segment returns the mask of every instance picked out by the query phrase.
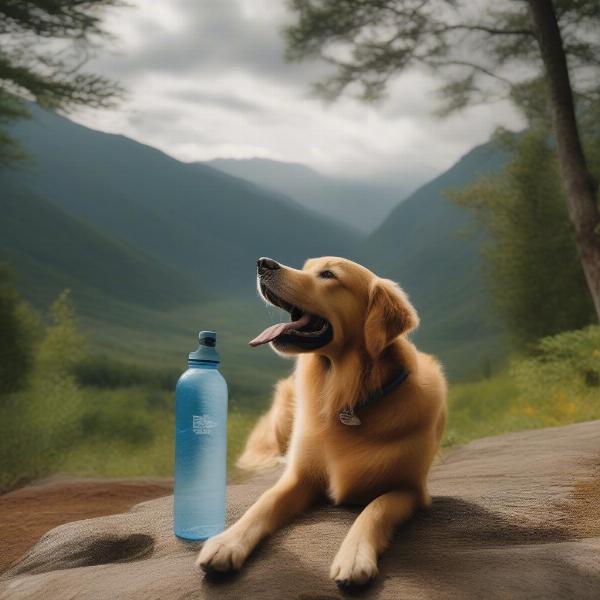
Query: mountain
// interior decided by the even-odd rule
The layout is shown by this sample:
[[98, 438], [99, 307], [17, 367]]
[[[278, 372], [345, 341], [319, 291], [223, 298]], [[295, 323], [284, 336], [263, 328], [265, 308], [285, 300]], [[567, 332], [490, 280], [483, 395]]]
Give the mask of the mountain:
[[[264, 254], [298, 267], [307, 257], [331, 254], [357, 259], [378, 273], [395, 279], [408, 291], [421, 315], [423, 324], [416, 336], [420, 346], [439, 355], [453, 378], [480, 374], [503, 353], [503, 334], [482, 281], [480, 255], [484, 235], [479, 232], [465, 238], [464, 231], [475, 226], [468, 212], [445, 198], [445, 190], [462, 186], [502, 166], [508, 158], [489, 143], [472, 150], [447, 171], [412, 194], [368, 237], [358, 234], [355, 229], [309, 209], [293, 198], [203, 164], [187, 164], [125, 137], [92, 130], [32, 106], [34, 119], [16, 124], [10, 131], [28, 149], [32, 160], [18, 169], [0, 171], [0, 257], [13, 265], [21, 291], [38, 306], [45, 306], [64, 287], [72, 288], [80, 316], [98, 348], [120, 357], [174, 365], [193, 345], [193, 330], [215, 328], [222, 332], [225, 369], [231, 369], [235, 389], [264, 389], [265, 382], [286, 368], [267, 350], [249, 351], [245, 343], [272, 319], [255, 299], [254, 277], [255, 259]], [[372, 211], [372, 202], [357, 199], [362, 211]]]
[[256, 158], [238, 160], [218, 158], [205, 163], [226, 173], [243, 178], [260, 186], [287, 195], [303, 206], [343, 222], [364, 233], [369, 233], [382, 223], [384, 219], [389, 213], [408, 193], [408, 188], [378, 185], [356, 180], [339, 178], [326, 176], [304, 165]]
[[262, 255], [271, 256], [299, 268], [307, 257], [328, 254], [353, 256], [362, 237], [353, 229], [311, 211], [279, 193], [269, 191], [205, 165], [188, 165], [126, 137], [98, 132], [32, 105], [33, 119], [14, 123], [9, 132], [24, 145], [32, 159], [17, 169], [0, 169], [0, 259], [11, 266], [19, 289], [30, 302], [43, 311], [62, 289], [71, 287], [82, 329], [89, 338], [93, 354], [109, 354], [112, 358], [177, 369], [183, 367], [187, 353], [195, 347], [195, 332], [201, 329], [218, 330], [224, 373], [229, 380], [233, 403], [266, 401], [265, 390], [290, 367], [268, 350], [251, 350], [246, 343], [274, 320], [255, 296], [255, 260]]
[[159, 151], [122, 136], [95, 131], [33, 106], [34, 119], [19, 121], [10, 131], [24, 146], [33, 159], [28, 167], [3, 173], [4, 182], [27, 190], [111, 238], [130, 247], [188, 278], [206, 295], [216, 296], [228, 291], [250, 293], [254, 288], [254, 265], [257, 257], [265, 255], [298, 266], [309, 256], [329, 254], [352, 255], [359, 239], [358, 234], [350, 228], [323, 218], [279, 194], [260, 189], [255, 185], [225, 174], [208, 166], [182, 163]]
[[0, 172], [0, 188], [3, 192], [0, 198], [0, 256], [12, 266], [20, 288], [37, 306], [47, 306], [64, 288], [70, 288], [81, 301], [100, 296], [123, 302], [145, 304], [158, 309], [188, 302], [190, 297], [200, 297], [199, 285], [174, 270], [159, 263], [124, 243], [111, 238], [8, 178], [5, 173]]
[[473, 219], [467, 210], [451, 202], [445, 195], [447, 190], [462, 187], [476, 180], [482, 175], [499, 170], [506, 162], [508, 156], [489, 143], [474, 148], [449, 169], [416, 191], [396, 208], [376, 231], [372, 233], [363, 245], [361, 255], [363, 262], [378, 273], [398, 281], [410, 296], [420, 313], [422, 324], [415, 338], [425, 349], [439, 355], [452, 376], [464, 377], [487, 370], [502, 354], [504, 349], [503, 330], [492, 309], [492, 302], [482, 281], [481, 248], [485, 237], [476, 228]]

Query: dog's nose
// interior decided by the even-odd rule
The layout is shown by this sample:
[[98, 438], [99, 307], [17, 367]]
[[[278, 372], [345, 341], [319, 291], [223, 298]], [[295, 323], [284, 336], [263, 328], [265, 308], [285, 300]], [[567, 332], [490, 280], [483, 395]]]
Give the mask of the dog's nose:
[[257, 262], [257, 268], [258, 274], [263, 274], [269, 271], [273, 271], [281, 268], [281, 265], [272, 259], [265, 257], [260, 257]]

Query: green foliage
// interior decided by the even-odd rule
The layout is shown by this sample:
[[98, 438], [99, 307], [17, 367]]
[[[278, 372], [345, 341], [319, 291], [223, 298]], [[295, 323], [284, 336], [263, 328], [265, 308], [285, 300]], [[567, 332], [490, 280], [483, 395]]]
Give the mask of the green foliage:
[[[94, 364], [85, 354], [85, 346], [76, 326], [76, 321], [69, 295], [65, 291], [54, 303], [47, 328], [34, 348], [34, 364], [27, 388], [6, 396], [0, 407], [0, 488], [7, 489], [35, 478], [59, 471], [75, 475], [123, 477], [156, 475], [171, 476], [173, 466], [173, 391], [160, 388], [155, 381], [144, 380], [143, 371], [135, 368], [131, 379], [124, 377], [132, 366], [109, 361], [109, 367], [116, 371], [125, 387], [110, 387], [117, 384], [110, 376], [106, 387], [84, 386], [74, 376], [78, 364]], [[479, 382], [451, 386], [449, 421], [444, 442], [446, 446], [466, 442], [474, 438], [527, 428], [562, 424], [600, 417], [600, 327], [589, 328], [542, 340], [532, 357], [514, 360], [510, 371]], [[228, 445], [228, 464], [231, 470], [262, 407], [267, 403], [267, 397], [259, 398], [238, 383], [231, 387]]]
[[451, 386], [449, 401], [449, 418], [444, 442], [446, 446], [465, 443], [479, 437], [521, 430], [563, 425], [600, 418], [600, 326], [591, 326], [584, 329], [565, 333], [542, 339], [537, 346], [533, 356], [513, 358], [509, 369], [501, 374], [482, 381]]
[[18, 162], [26, 159], [27, 155], [22, 147], [4, 128], [8, 124], [17, 119], [26, 118], [29, 114], [20, 100], [0, 86], [0, 168], [11, 166]]
[[82, 412], [81, 399], [71, 371], [82, 350], [82, 339], [76, 331], [73, 309], [67, 292], [63, 292], [52, 306], [50, 312], [50, 323], [41, 342], [33, 344], [34, 354], [33, 368], [28, 386], [20, 392], [9, 395], [0, 410], [0, 434], [1, 454], [0, 485], [14, 485], [20, 481], [41, 475], [60, 465], [61, 458], [77, 437], [79, 420]]
[[[102, 441], [107, 445], [116, 442], [125, 442], [135, 446], [142, 446], [151, 442], [156, 429], [154, 421], [160, 418], [160, 412], [170, 407], [161, 405], [164, 394], [157, 393], [151, 388], [138, 386], [134, 388], [111, 390], [82, 390], [82, 395], [87, 408], [80, 418], [80, 438], [87, 440], [94, 438]], [[156, 402], [160, 397], [160, 403]]]
[[519, 418], [510, 412], [510, 406], [519, 393], [515, 382], [505, 371], [493, 377], [473, 382], [451, 385], [449, 392], [449, 407], [448, 418], [443, 445], [448, 446], [459, 445], [478, 438], [515, 431], [523, 428]]
[[501, 174], [490, 175], [463, 190], [450, 194], [455, 200], [473, 211], [480, 227], [491, 236], [484, 250], [487, 281], [494, 301], [517, 348], [526, 347], [540, 338], [567, 330], [579, 328], [593, 321], [594, 311], [579, 260], [572, 231], [566, 209], [555, 152], [548, 131], [542, 127], [532, 127], [521, 135], [499, 134], [498, 141], [512, 152], [514, 157]]
[[[87, 354], [88, 346], [79, 332], [73, 306], [68, 292], [63, 292], [53, 304], [46, 327], [38, 326], [38, 335], [31, 339], [32, 368], [24, 386], [17, 392], [4, 394], [0, 407], [0, 490], [7, 489], [45, 475], [59, 471], [81, 476], [111, 476], [172, 475], [174, 421], [173, 413], [175, 369], [119, 361], [115, 356], [101, 357]], [[258, 408], [265, 405], [267, 397], [258, 395], [257, 389], [267, 389], [277, 376], [267, 367], [254, 377], [254, 366], [247, 373], [241, 365], [236, 373], [236, 360], [232, 357], [228, 378], [232, 384], [230, 388], [229, 449], [228, 463], [231, 468], [256, 417]], [[186, 339], [176, 341], [179, 356]]]
[[70, 290], [64, 290], [50, 307], [50, 325], [47, 329], [45, 338], [38, 348], [37, 367], [45, 376], [55, 375], [61, 378], [69, 376], [74, 366], [83, 353], [83, 339], [77, 330], [75, 310], [70, 298]]
[[142, 385], [163, 390], [173, 390], [180, 374], [177, 370], [139, 364], [127, 363], [106, 355], [91, 355], [85, 357], [73, 367], [73, 372], [79, 385], [94, 387], [102, 389], [114, 389]]
[[32, 366], [32, 354], [31, 347], [37, 326], [37, 321], [33, 312], [21, 299], [11, 283], [8, 268], [0, 263], [0, 396], [16, 391], [24, 385]]
[[[287, 55], [290, 60], [320, 57], [334, 67], [334, 74], [316, 85], [316, 91], [331, 100], [348, 88], [364, 100], [374, 100], [382, 95], [390, 79], [400, 72], [413, 68], [427, 68], [439, 74], [445, 81], [440, 90], [442, 112], [461, 109], [468, 105], [510, 96], [514, 88], [536, 81], [542, 76], [539, 47], [531, 23], [527, 2], [487, 3], [473, 7], [471, 3], [452, 0], [435, 0], [427, 2], [420, 0], [289, 0], [289, 5], [296, 19], [286, 30]], [[600, 23], [600, 11], [597, 0], [554, 0], [553, 4], [561, 30], [565, 52], [572, 70], [572, 81], [575, 91], [587, 97], [598, 97], [600, 93], [596, 83], [600, 64], [600, 43], [597, 33]]]
[[[118, 0], [87, 0], [83, 2], [73, 2], [69, 0], [8, 0], [0, 4], [0, 128], [14, 119], [28, 117], [28, 112], [21, 98], [34, 99], [42, 106], [65, 110], [77, 105], [87, 105], [97, 107], [110, 106], [121, 91], [117, 85], [102, 76], [82, 71], [81, 67], [91, 56], [107, 33], [102, 27], [101, 18], [104, 8], [123, 4]], [[24, 155], [21, 148], [7, 132], [0, 129], [0, 166], [21, 159]]]
[[560, 420], [562, 413], [572, 414], [578, 421], [593, 418], [588, 411], [592, 410], [596, 414], [596, 408], [600, 403], [600, 326], [590, 326], [585, 329], [567, 332], [540, 340], [531, 356], [514, 362], [512, 372], [522, 391], [522, 395], [535, 410], [540, 411], [552, 403], [553, 397], [561, 400], [560, 406], [554, 406], [551, 417]]

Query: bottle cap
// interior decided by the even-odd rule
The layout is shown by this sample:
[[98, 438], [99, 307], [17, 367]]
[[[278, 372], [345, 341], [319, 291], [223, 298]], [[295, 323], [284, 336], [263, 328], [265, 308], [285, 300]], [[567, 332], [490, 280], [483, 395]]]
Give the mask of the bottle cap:
[[199, 361], [220, 362], [220, 358], [218, 353], [216, 350], [216, 342], [217, 336], [216, 332], [210, 331], [200, 331], [198, 336], [199, 340], [199, 344], [197, 350], [189, 353], [189, 359], [192, 360]]

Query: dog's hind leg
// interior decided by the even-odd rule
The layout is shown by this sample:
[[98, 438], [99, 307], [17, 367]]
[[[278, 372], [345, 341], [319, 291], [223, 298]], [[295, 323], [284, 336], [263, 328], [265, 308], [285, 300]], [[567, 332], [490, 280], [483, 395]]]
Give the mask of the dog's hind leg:
[[249, 437], [244, 450], [237, 462], [238, 467], [249, 470], [258, 470], [272, 467], [280, 462], [287, 449], [292, 429], [294, 410], [294, 380], [292, 374], [288, 378], [280, 380], [276, 385], [272, 405], [268, 412], [260, 418]]
[[335, 580], [339, 587], [346, 588], [364, 585], [378, 574], [377, 559], [380, 553], [387, 547], [396, 526], [408, 520], [414, 513], [419, 503], [418, 493], [409, 490], [384, 493], [368, 504], [355, 521], [343, 542], [331, 566], [330, 577]]

